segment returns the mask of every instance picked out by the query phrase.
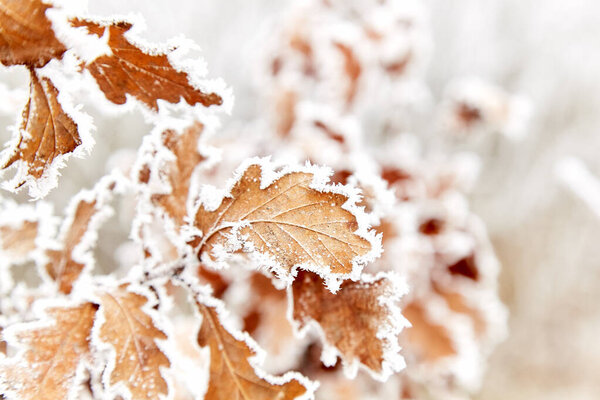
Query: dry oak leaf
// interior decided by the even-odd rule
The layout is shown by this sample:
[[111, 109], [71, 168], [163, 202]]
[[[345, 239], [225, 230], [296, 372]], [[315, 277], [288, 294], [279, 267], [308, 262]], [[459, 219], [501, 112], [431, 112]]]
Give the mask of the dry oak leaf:
[[59, 307], [48, 309], [45, 313], [54, 320], [52, 324], [41, 324], [37, 322], [24, 324], [11, 332], [9, 343], [15, 342], [24, 348], [17, 355], [0, 360], [0, 391], [7, 399], [34, 400], [42, 399], [59, 400], [74, 398], [77, 394], [75, 388], [84, 375], [83, 370], [85, 364], [90, 361], [90, 333], [94, 322], [97, 306], [91, 303], [85, 303], [75, 307]]
[[195, 227], [202, 232], [202, 236], [190, 243], [196, 248], [201, 259], [209, 263], [243, 247], [262, 257], [259, 262], [275, 271], [282, 279], [294, 275], [296, 267], [314, 271], [323, 277], [331, 290], [336, 290], [340, 279], [357, 276], [362, 266], [380, 254], [380, 238], [370, 231], [364, 219], [365, 215], [354, 204], [359, 196], [348, 187], [327, 185], [330, 170], [312, 166], [275, 172], [265, 159], [252, 159], [238, 170], [238, 178], [220, 204], [212, 207], [201, 203], [195, 217]]
[[[58, 157], [73, 152], [81, 143], [77, 125], [73, 120], [64, 110], [58, 100], [58, 91], [49, 79], [38, 77], [37, 73], [31, 69], [30, 97], [23, 111], [21, 124], [19, 130], [19, 137], [2, 168], [6, 168], [18, 161], [22, 162], [27, 169], [26, 175], [38, 179], [43, 176]], [[18, 182], [18, 187], [26, 182]]]
[[104, 23], [80, 19], [72, 19], [71, 24], [75, 27], [86, 27], [89, 33], [101, 37], [108, 32], [108, 45], [113, 54], [101, 55], [84, 66], [91, 73], [108, 100], [116, 104], [125, 104], [127, 100], [126, 94], [133, 96], [153, 110], [158, 111], [158, 100], [161, 99], [171, 103], [178, 103], [182, 97], [190, 105], [202, 104], [207, 107], [213, 105], [221, 105], [223, 101], [217, 93], [205, 93], [191, 84], [188, 75], [184, 72], [178, 71], [171, 63], [168, 57], [168, 53], [162, 53], [141, 49], [127, 39], [125, 35], [132, 27], [132, 23], [121, 21]]
[[99, 348], [109, 348], [115, 363], [111, 362], [103, 372], [103, 383], [110, 390], [117, 391], [121, 395], [129, 399], [123, 389], [130, 394], [132, 399], [157, 399], [159, 395], [167, 396], [168, 390], [168, 385], [161, 372], [161, 368], [170, 368], [170, 361], [157, 344], [157, 340], [167, 340], [167, 335], [157, 328], [152, 318], [145, 309], [149, 300], [146, 296], [129, 290], [127, 284], [122, 284], [118, 289], [99, 293], [98, 298], [103, 319], [103, 323], [98, 327], [95, 336]]
[[40, 0], [0, 0], [0, 61], [4, 66], [25, 65], [32, 67], [42, 67], [52, 59], [61, 57], [66, 50], [65, 46], [57, 40], [50, 21], [45, 14], [50, 5], [45, 4]]
[[44, 268], [51, 279], [57, 283], [59, 291], [66, 294], [70, 294], [74, 284], [84, 270], [91, 267], [93, 256], [86, 253], [96, 240], [98, 227], [106, 218], [112, 214], [112, 210], [106, 204], [110, 199], [116, 183], [109, 177], [100, 181], [94, 189], [90, 191], [86, 190], [79, 193], [71, 202], [67, 216], [61, 229], [61, 248], [45, 250], [48, 261]]
[[[327, 290], [318, 276], [308, 271], [300, 271], [290, 290], [293, 303], [292, 316], [302, 333], [312, 323], [317, 323], [322, 333], [325, 348], [323, 356], [329, 356], [322, 361], [328, 366], [335, 365], [337, 355], [341, 356], [347, 376], [354, 377], [359, 365], [368, 370], [373, 377], [379, 380], [386, 380], [391, 374], [404, 368], [405, 364], [399, 353], [398, 339], [401, 331], [409, 323], [401, 316], [398, 304], [399, 298], [407, 292], [406, 285], [398, 281], [398, 276], [387, 274], [379, 274], [373, 277], [364, 275], [360, 282], [345, 281], [336, 295]], [[332, 358], [331, 346], [336, 351]]]
[[301, 382], [297, 379], [284, 376], [280, 378], [259, 376], [248, 359], [256, 356], [256, 345], [240, 334], [235, 335], [223, 326], [216, 308], [197, 302], [198, 309], [203, 319], [198, 336], [198, 344], [202, 347], [208, 346], [210, 350], [210, 373], [208, 387], [204, 400], [287, 400], [310, 397], [312, 393], [305, 387], [306, 383]]
[[207, 158], [198, 152], [198, 145], [202, 132], [204, 128], [202, 124], [197, 123], [184, 130], [181, 134], [173, 130], [167, 130], [161, 134], [162, 145], [173, 155], [174, 159], [170, 160], [154, 169], [147, 166], [140, 172], [147, 170], [149, 174], [156, 173], [165, 176], [171, 191], [165, 194], [153, 194], [150, 199], [154, 205], [161, 207], [164, 211], [175, 223], [178, 227], [183, 225], [185, 217], [188, 213], [186, 208], [190, 186], [190, 182], [193, 173], [197, 166]]

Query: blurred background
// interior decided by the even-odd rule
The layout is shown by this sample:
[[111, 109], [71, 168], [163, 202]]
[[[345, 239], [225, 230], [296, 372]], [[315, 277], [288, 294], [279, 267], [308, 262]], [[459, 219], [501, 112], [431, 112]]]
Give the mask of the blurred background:
[[[600, 340], [600, 212], [591, 208], [559, 179], [559, 163], [567, 157], [576, 157], [596, 176], [600, 176], [600, 8], [594, 0], [454, 0], [426, 0], [416, 3], [423, 22], [422, 62], [415, 76], [426, 89], [419, 110], [421, 118], [409, 127], [421, 140], [425, 150], [449, 153], [471, 151], [481, 158], [480, 175], [468, 197], [472, 211], [483, 219], [502, 267], [499, 279], [500, 297], [509, 309], [509, 334], [490, 357], [479, 399], [597, 399], [600, 395]], [[105, 0], [88, 2], [90, 13], [105, 15], [134, 13], [143, 15], [147, 28], [143, 35], [150, 41], [164, 41], [180, 34], [192, 39], [200, 46], [211, 77], [222, 77], [233, 90], [236, 99], [231, 115], [222, 117], [223, 124], [242, 124], [258, 112], [256, 62], [262, 44], [293, 1], [245, 0]], [[79, 188], [92, 186], [118, 148], [121, 153], [137, 149], [150, 127], [137, 112], [105, 120], [88, 107], [97, 124], [96, 145], [87, 160], [72, 160], [63, 171], [59, 190], [52, 191], [48, 198], [59, 211]], [[498, 96], [519, 105], [507, 120], [449, 133], [425, 122], [445, 111], [443, 106], [461, 93], [472, 93], [476, 106], [486, 107], [486, 99]], [[3, 127], [11, 124], [21, 101], [17, 88], [25, 88], [26, 76], [17, 71], [2, 72], [6, 90], [13, 90], [15, 109], [6, 104], [2, 112]], [[127, 234], [116, 224], [103, 229], [102, 237], [115, 242]], [[10, 135], [4, 130], [4, 141]]]

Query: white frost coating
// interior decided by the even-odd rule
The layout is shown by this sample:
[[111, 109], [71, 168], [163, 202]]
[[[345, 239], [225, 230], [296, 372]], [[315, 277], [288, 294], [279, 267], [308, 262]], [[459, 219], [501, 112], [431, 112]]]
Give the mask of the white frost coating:
[[[104, 341], [100, 338], [100, 330], [106, 322], [105, 309], [102, 304], [99, 293], [104, 291], [109, 293], [123, 283], [130, 284], [125, 290], [145, 297], [147, 301], [142, 307], [142, 311], [151, 318], [153, 325], [167, 336], [166, 340], [154, 339], [155, 343], [160, 350], [171, 361], [171, 354], [174, 344], [168, 343], [172, 329], [158, 311], [153, 308], [157, 303], [157, 299], [154, 293], [146, 286], [125, 281], [119, 282], [112, 278], [106, 277], [102, 279], [98, 279], [85, 291], [80, 286], [78, 294], [101, 306], [96, 313], [96, 319], [90, 336], [91, 346], [95, 353], [96, 358], [92, 376], [101, 377], [102, 387], [104, 389], [103, 398], [115, 398], [120, 395], [124, 400], [133, 400], [130, 392], [126, 385], [121, 381], [114, 385], [110, 384], [111, 375], [116, 365], [116, 351], [112, 344]], [[168, 389], [167, 396], [159, 395], [160, 400], [169, 400], [173, 398], [173, 386], [172, 377], [167, 373], [167, 369], [161, 366], [160, 374], [167, 384]]]
[[[32, 366], [22, 358], [29, 347], [19, 343], [18, 333], [39, 329], [48, 328], [55, 325], [56, 321], [49, 316], [45, 311], [54, 308], [67, 308], [76, 307], [84, 303], [83, 301], [75, 301], [71, 299], [47, 297], [36, 301], [33, 306], [34, 321], [30, 322], [17, 323], [9, 326], [2, 331], [3, 338], [9, 346], [16, 350], [15, 354], [4, 358], [0, 358], [0, 367], [4, 367], [20, 369], [25, 373]], [[75, 375], [72, 381], [66, 381], [64, 385], [68, 385], [68, 391], [67, 400], [74, 400], [78, 399], [79, 386], [85, 382], [86, 375], [86, 370], [91, 367], [92, 360], [87, 357], [83, 356], [77, 365]], [[0, 393], [6, 397], [6, 400], [19, 400], [18, 393], [18, 387], [16, 387], [14, 382], [8, 381], [0, 374]]]
[[324, 330], [317, 321], [312, 320], [303, 327], [293, 318], [293, 309], [294, 303], [292, 287], [287, 288], [288, 304], [287, 317], [293, 327], [294, 333], [300, 338], [304, 338], [312, 331], [316, 332], [320, 338], [323, 348], [321, 356], [322, 363], [326, 366], [334, 366], [339, 358], [341, 359], [344, 373], [348, 379], [354, 379], [359, 369], [366, 371], [370, 376], [379, 381], [384, 382], [393, 374], [402, 370], [406, 367], [405, 361], [400, 353], [399, 336], [403, 329], [411, 326], [409, 322], [401, 313], [399, 302], [400, 298], [408, 293], [409, 289], [406, 280], [395, 272], [380, 272], [375, 275], [361, 274], [360, 283], [368, 284], [384, 278], [388, 283], [387, 291], [376, 299], [386, 309], [388, 318], [381, 324], [374, 338], [366, 338], [366, 340], [378, 339], [382, 344], [383, 350], [383, 359], [380, 372], [374, 371], [363, 364], [356, 358], [352, 359], [347, 359], [338, 348], [327, 340]]
[[[103, 55], [111, 55], [112, 51], [108, 45], [108, 35], [107, 33], [101, 38], [89, 33], [85, 27], [73, 27], [69, 21], [71, 18], [79, 18], [87, 12], [87, 7], [73, 7], [73, 4], [68, 4], [66, 7], [56, 6], [47, 10], [46, 15], [51, 22], [53, 30], [58, 40], [64, 44], [67, 49], [74, 51], [78, 58], [85, 62], [90, 62]], [[59, 3], [55, 0], [54, 3]]]
[[555, 167], [555, 173], [560, 182], [580, 199], [600, 218], [600, 179], [592, 174], [582, 161], [574, 157], [566, 157], [559, 161]]
[[[283, 385], [294, 379], [298, 380], [306, 389], [306, 393], [294, 400], [313, 400], [315, 392], [319, 385], [317, 381], [312, 381], [298, 372], [287, 372], [280, 376], [276, 376], [269, 374], [260, 368], [264, 361], [266, 353], [247, 332], [243, 332], [235, 328], [232, 319], [223, 302], [215, 298], [211, 295], [212, 289], [205, 285], [198, 284], [198, 280], [194, 277], [190, 280], [188, 279], [189, 275], [183, 275], [175, 282], [188, 290], [191, 304], [197, 302], [205, 306], [215, 308], [221, 326], [237, 340], [246, 344], [255, 355], [248, 358], [248, 362], [252, 367], [258, 377], [273, 385]], [[202, 318], [200, 311], [195, 307], [195, 314]]]
[[[91, 133], [95, 130], [91, 116], [81, 111], [81, 105], [74, 103], [69, 93], [69, 89], [72, 85], [63, 71], [65, 64], [57, 60], [52, 60], [43, 68], [35, 70], [41, 81], [44, 77], [49, 79], [59, 92], [57, 100], [66, 115], [72, 119], [77, 126], [77, 130], [81, 140], [81, 144], [75, 148], [73, 152], [56, 156], [38, 180], [28, 174], [28, 164], [19, 159], [11, 169], [16, 169], [14, 176], [6, 181], [2, 182], [2, 188], [12, 192], [18, 192], [21, 188], [18, 184], [25, 182], [22, 187], [27, 187], [31, 197], [35, 200], [45, 197], [49, 191], [56, 187], [58, 183], [59, 169], [63, 168], [69, 157], [73, 156], [82, 158], [86, 156], [95, 143]], [[19, 131], [25, 138], [28, 134], [20, 129], [23, 119], [22, 114], [17, 123], [12, 129], [14, 133], [12, 139], [6, 143], [5, 148], [0, 155], [0, 164], [4, 164], [13, 154], [12, 150], [19, 142]], [[35, 102], [31, 102], [31, 113], [35, 113]]]
[[[335, 274], [324, 271], [321, 266], [310, 263], [300, 263], [294, 266], [289, 272], [284, 269], [270, 256], [266, 254], [260, 254], [249, 241], [244, 239], [237, 231], [250, 223], [246, 221], [236, 222], [225, 222], [215, 229], [227, 227], [232, 229], [223, 248], [214, 246], [212, 254], [202, 253], [202, 261], [215, 268], [219, 269], [227, 267], [225, 262], [233, 251], [241, 250], [248, 252], [258, 265], [264, 265], [281, 279], [291, 284], [299, 269], [311, 271], [317, 274], [323, 278], [328, 289], [335, 293], [344, 279], [359, 280], [362, 267], [382, 254], [381, 235], [370, 229], [369, 216], [357, 204], [360, 200], [360, 190], [349, 185], [333, 185], [328, 182], [332, 173], [332, 169], [309, 164], [292, 166], [286, 165], [282, 166], [271, 162], [270, 157], [261, 158], [255, 157], [245, 160], [236, 170], [233, 176], [226, 185], [225, 195], [220, 191], [211, 186], [203, 186], [195, 209], [203, 207], [208, 211], [215, 211], [226, 197], [231, 197], [231, 190], [242, 177], [248, 168], [254, 165], [261, 167], [260, 189], [265, 189], [283, 176], [294, 173], [305, 173], [314, 175], [309, 187], [319, 192], [341, 194], [349, 199], [341, 207], [350, 212], [357, 219], [358, 229], [353, 233], [369, 242], [371, 246], [371, 250], [363, 256], [356, 256], [352, 261], [352, 271], [347, 274]], [[210, 234], [203, 231], [202, 236]]]

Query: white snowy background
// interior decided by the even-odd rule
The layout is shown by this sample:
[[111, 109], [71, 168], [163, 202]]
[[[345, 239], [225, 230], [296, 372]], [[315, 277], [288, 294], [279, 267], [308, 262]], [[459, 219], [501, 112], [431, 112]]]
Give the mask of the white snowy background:
[[[510, 310], [509, 337], [492, 355], [479, 399], [596, 399], [600, 390], [600, 363], [600, 212], [592, 210], [559, 180], [556, 170], [560, 160], [573, 155], [583, 162], [592, 174], [600, 177], [600, 3], [592, 0], [454, 0], [427, 0], [423, 2], [431, 30], [431, 56], [425, 76], [433, 104], [438, 104], [449, 82], [466, 77], [479, 77], [527, 100], [532, 108], [523, 139], [514, 141], [490, 132], [471, 140], [447, 141], [432, 133], [423, 135], [425, 146], [449, 152], [470, 150], [482, 157], [481, 174], [470, 196], [472, 210], [484, 220], [503, 268], [500, 277], [501, 297]], [[270, 23], [280, 17], [290, 0], [105, 0], [88, 2], [91, 13], [103, 15], [137, 13], [146, 19], [145, 39], [160, 42], [182, 34], [200, 45], [211, 77], [221, 77], [234, 89], [235, 103], [231, 116], [223, 118], [224, 122], [249, 120], [257, 111], [256, 84], [252, 67]], [[60, 212], [73, 194], [83, 187], [91, 187], [113, 161], [115, 152], [135, 151], [150, 128], [138, 112], [109, 119], [87, 106], [97, 125], [96, 144], [89, 158], [71, 160], [62, 172], [58, 187], [48, 197]], [[99, 258], [112, 261], [114, 248], [128, 233], [117, 217], [101, 231]], [[9, 89], [26, 86], [26, 73], [10, 70], [0, 77]], [[0, 108], [2, 126], [11, 125], [21, 100], [17, 98], [15, 108], [7, 103]], [[3, 142], [9, 138], [8, 130], [2, 131]]]

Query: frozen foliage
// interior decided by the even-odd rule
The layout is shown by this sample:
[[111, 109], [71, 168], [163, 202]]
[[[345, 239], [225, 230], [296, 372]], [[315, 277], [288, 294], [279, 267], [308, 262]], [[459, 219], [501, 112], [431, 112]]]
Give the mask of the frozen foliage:
[[[204, 63], [186, 57], [196, 45], [181, 38], [156, 46], [145, 39], [141, 17], [99, 17], [85, 13], [81, 5], [37, 0], [0, 1], [11, 13], [0, 14], [0, 26], [12, 40], [0, 43], [0, 62], [29, 71], [30, 93], [21, 122], [5, 153], [4, 167], [16, 165], [16, 174], [3, 185], [11, 191], [27, 185], [35, 206], [2, 199], [0, 216], [0, 396], [7, 398], [235, 399], [394, 398], [462, 398], [478, 390], [488, 355], [505, 333], [506, 313], [497, 296], [498, 264], [481, 221], [471, 213], [465, 196], [476, 178], [480, 162], [473, 154], [431, 154], [419, 151], [418, 138], [407, 132], [418, 128], [432, 98], [424, 78], [431, 47], [425, 10], [418, 1], [309, 1], [289, 9], [251, 59], [258, 108], [246, 118], [224, 118], [232, 105], [232, 95], [221, 80], [206, 80]], [[38, 200], [57, 184], [58, 169], [70, 155], [87, 155], [92, 145], [92, 118], [80, 110], [82, 101], [92, 103], [104, 120], [138, 108], [149, 126], [137, 153], [118, 153], [110, 162], [117, 167], [71, 199], [63, 218], [55, 217], [49, 202]], [[523, 133], [527, 102], [488, 83], [470, 80], [450, 85], [431, 126], [457, 134], [467, 130], [497, 131], [515, 139]], [[99, 256], [109, 246], [102, 242], [102, 232], [115, 224], [130, 235], [119, 243], [117, 264]], [[17, 271], [20, 264], [37, 266], [34, 280]]]

